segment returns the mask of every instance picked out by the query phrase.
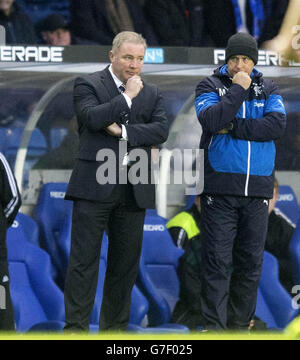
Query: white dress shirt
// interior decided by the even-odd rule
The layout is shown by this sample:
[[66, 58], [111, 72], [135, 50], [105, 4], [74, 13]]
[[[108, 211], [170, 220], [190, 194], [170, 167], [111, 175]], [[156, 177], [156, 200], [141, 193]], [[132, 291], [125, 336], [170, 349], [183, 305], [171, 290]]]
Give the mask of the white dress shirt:
[[[112, 71], [112, 65], [110, 65], [109, 70], [116, 85], [119, 91], [119, 88], [122, 84], [125, 88], [125, 86]], [[122, 135], [121, 140], [126, 141], [128, 141], [127, 131], [125, 126], [123, 125], [121, 125], [122, 131]], [[124, 97], [126, 101], [129, 108], [131, 109], [132, 103], [132, 101], [128, 95], [124, 93], [121, 93]], [[128, 153], [126, 153], [123, 159], [122, 165], [126, 167], [129, 163], [130, 162]]]
[[[112, 69], [112, 65], [110, 65], [109, 70], [116, 85], [119, 91], [119, 88], [122, 84], [125, 88], [125, 86], [121, 80], [119, 80], [117, 76], [113, 73]], [[122, 140], [128, 141], [128, 138], [126, 128], [124, 125], [121, 125], [122, 129]], [[126, 101], [129, 108], [131, 109], [132, 103], [132, 101], [128, 95], [124, 93], [122, 93]]]

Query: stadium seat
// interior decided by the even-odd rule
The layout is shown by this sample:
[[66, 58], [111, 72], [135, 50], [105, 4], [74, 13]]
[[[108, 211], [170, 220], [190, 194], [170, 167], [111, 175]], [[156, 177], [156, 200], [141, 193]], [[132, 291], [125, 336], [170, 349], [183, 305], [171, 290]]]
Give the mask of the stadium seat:
[[21, 233], [20, 228], [11, 228], [7, 234], [7, 242], [11, 295], [14, 309], [17, 331], [21, 332], [25, 332], [33, 329], [37, 330], [58, 331], [62, 330], [64, 323], [64, 305], [63, 294], [54, 282], [50, 275], [51, 271], [51, 265], [49, 255], [38, 247], [30, 243], [27, 238], [25, 232]]
[[268, 328], [284, 329], [298, 314], [300, 312], [292, 307], [292, 298], [282, 286], [279, 280], [279, 270], [278, 263], [275, 257], [269, 253], [265, 251], [262, 273], [259, 288], [256, 314], [260, 319], [266, 323]]
[[158, 216], [156, 209], [146, 209], [146, 216], [149, 217], [154, 216], [154, 217]]
[[[6, 131], [6, 143], [4, 153], [9, 163], [13, 166], [16, 158], [17, 153], [19, 149], [24, 130], [23, 128], [20, 127], [16, 128], [8, 128]], [[44, 136], [38, 128], [35, 128], [32, 133], [29, 142], [27, 156], [27, 160], [31, 162], [32, 167], [37, 160], [47, 152], [47, 144]]]
[[37, 223], [30, 217], [20, 212], [17, 215], [15, 220], [12, 226], [8, 231], [13, 231], [16, 236], [23, 236], [23, 232], [25, 235], [27, 240], [31, 243], [37, 246], [39, 246], [39, 231]]
[[279, 198], [276, 204], [276, 207], [280, 209], [294, 224], [298, 224], [297, 223], [300, 218], [300, 208], [295, 194], [293, 190], [290, 186], [285, 185], [281, 185], [279, 188]]
[[50, 145], [51, 149], [55, 149], [55, 148], [59, 147], [65, 136], [67, 135], [68, 131], [66, 128], [52, 128], [50, 131]]
[[300, 220], [299, 220], [291, 240], [290, 243], [289, 251], [291, 259], [292, 270], [293, 278], [295, 284], [300, 285]]
[[[29, 142], [27, 150], [26, 158], [24, 167], [23, 186], [27, 186], [29, 177], [29, 172], [36, 163], [41, 157], [47, 153], [48, 147], [44, 136], [41, 131], [37, 128], [35, 128], [32, 133]], [[14, 128], [6, 128], [6, 137], [5, 148], [3, 151], [4, 154], [11, 167], [14, 168], [17, 154], [20, 147], [21, 140], [23, 135], [24, 129], [23, 127], [18, 127]]]
[[186, 210], [190, 209], [193, 205], [195, 201], [195, 197], [197, 196], [193, 195], [189, 195], [191, 196], [186, 196], [186, 203], [185, 210]]
[[148, 317], [150, 326], [157, 326], [163, 324], [169, 323], [171, 318], [171, 313], [178, 299], [179, 293], [179, 282], [176, 271], [179, 259], [182, 255], [183, 251], [175, 246], [166, 227], [166, 220], [158, 216], [147, 216], [145, 220], [144, 231], [144, 235], [142, 253], [139, 270], [138, 285], [149, 302], [149, 312]]
[[40, 192], [37, 204], [34, 211], [34, 219], [38, 222], [40, 234], [39, 242], [41, 247], [48, 252], [55, 267], [57, 273], [53, 275], [60, 287], [64, 286], [61, 271], [62, 267], [60, 253], [58, 249], [58, 238], [67, 215], [71, 214], [72, 210], [72, 202], [64, 200], [64, 198], [67, 187], [67, 183], [48, 183], [43, 186]]
[[259, 286], [258, 291], [257, 302], [255, 315], [261, 320], [265, 322], [267, 326], [268, 329], [277, 329], [277, 324], [272, 313], [271, 312], [262, 294], [260, 287]]

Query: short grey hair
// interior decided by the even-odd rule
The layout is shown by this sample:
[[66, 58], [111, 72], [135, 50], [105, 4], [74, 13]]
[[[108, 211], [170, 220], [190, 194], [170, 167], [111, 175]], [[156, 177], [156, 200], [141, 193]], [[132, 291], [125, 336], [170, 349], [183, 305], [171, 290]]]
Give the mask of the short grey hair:
[[147, 45], [146, 41], [143, 37], [143, 36], [137, 33], [129, 31], [123, 31], [116, 35], [116, 36], [113, 41], [112, 48], [112, 50], [113, 52], [118, 51], [123, 44], [123, 43], [127, 42], [136, 44], [140, 44], [144, 46], [144, 47], [146, 51]]

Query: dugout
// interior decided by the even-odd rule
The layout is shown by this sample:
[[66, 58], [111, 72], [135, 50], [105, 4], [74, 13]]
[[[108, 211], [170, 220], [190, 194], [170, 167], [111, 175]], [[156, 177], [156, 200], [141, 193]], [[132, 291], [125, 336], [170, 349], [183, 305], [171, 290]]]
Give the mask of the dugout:
[[[31, 214], [37, 200], [41, 186], [48, 182], [67, 182], [70, 176], [72, 167], [72, 156], [76, 150], [76, 125], [72, 100], [72, 91], [74, 79], [78, 76], [103, 69], [108, 63], [107, 55], [109, 47], [74, 47], [50, 49], [46, 47], [26, 47], [24, 50], [1, 46], [0, 51], [1, 84], [0, 127], [1, 150], [8, 158], [14, 170], [23, 198], [23, 212]], [[196, 150], [199, 146], [201, 127], [197, 120], [194, 108], [194, 95], [195, 87], [202, 78], [211, 74], [214, 69], [223, 62], [224, 50], [205, 49], [165, 48], [165, 49], [148, 49], [142, 77], [148, 82], [157, 84], [163, 93], [167, 112], [171, 127], [169, 139], [161, 148], [165, 151], [160, 151], [159, 174], [160, 181], [157, 186], [158, 212], [164, 217], [169, 218], [182, 209], [187, 201], [186, 193], [193, 195], [202, 185], [193, 183], [196, 157], [201, 155], [191, 152], [189, 158], [182, 157], [182, 167], [175, 166], [173, 150], [177, 149], [179, 154], [185, 149]], [[288, 67], [280, 67], [280, 60], [275, 53], [260, 52], [260, 60], [258, 67], [266, 77], [272, 78], [279, 84], [288, 113], [300, 114], [300, 79], [299, 64], [292, 64]], [[300, 200], [300, 168], [284, 170], [276, 171], [280, 184], [291, 186]], [[174, 174], [180, 179], [184, 180], [182, 185], [176, 184]], [[172, 173], [169, 182], [165, 180], [168, 173]]]

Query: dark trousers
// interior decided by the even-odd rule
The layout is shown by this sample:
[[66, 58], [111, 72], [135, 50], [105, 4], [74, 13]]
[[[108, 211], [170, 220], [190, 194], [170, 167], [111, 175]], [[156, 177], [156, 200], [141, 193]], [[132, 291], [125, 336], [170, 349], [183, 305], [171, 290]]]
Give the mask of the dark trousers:
[[7, 256], [6, 237], [6, 222], [1, 205], [0, 203], [0, 331], [11, 331], [15, 330], [14, 317], [14, 313], [10, 293], [10, 286]]
[[108, 231], [109, 244], [108, 248], [107, 267], [104, 285], [103, 296], [100, 318], [100, 330], [126, 330], [129, 321], [131, 298], [131, 293], [137, 277], [142, 244], [143, 230], [145, 211], [137, 207], [131, 185], [117, 185], [109, 199], [103, 203], [83, 200], [75, 200], [73, 209], [71, 250], [65, 286], [66, 330], [70, 331], [88, 331], [90, 317], [94, 303], [97, 286], [102, 234], [104, 230]]
[[253, 198], [226, 196], [218, 196], [202, 195], [201, 203], [202, 221], [202, 261], [203, 265], [202, 280], [201, 306], [206, 328], [215, 329], [247, 329], [256, 309], [257, 293], [261, 272], [268, 220], [268, 201], [258, 198]]

